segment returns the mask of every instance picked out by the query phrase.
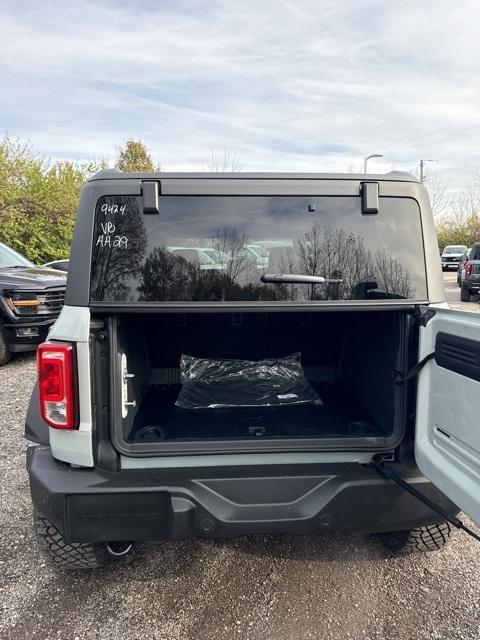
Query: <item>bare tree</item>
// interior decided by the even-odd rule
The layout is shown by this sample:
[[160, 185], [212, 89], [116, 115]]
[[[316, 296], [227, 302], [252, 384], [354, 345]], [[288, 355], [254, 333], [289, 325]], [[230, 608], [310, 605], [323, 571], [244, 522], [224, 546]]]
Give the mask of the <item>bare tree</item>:
[[223, 151], [212, 151], [209, 156], [205, 158], [199, 163], [198, 167], [200, 171], [211, 172], [238, 172], [243, 170], [244, 166], [241, 162], [238, 155], [234, 152], [230, 152], [225, 145]]
[[463, 222], [473, 217], [476, 217], [480, 215], [480, 187], [472, 185], [461, 190], [453, 200], [451, 210], [453, 219], [459, 222]]
[[237, 227], [223, 227], [215, 230], [213, 242], [213, 246], [217, 253], [217, 262], [225, 265], [223, 271], [232, 283], [235, 283], [240, 275], [249, 265], [248, 255], [245, 251], [245, 246], [249, 241], [247, 235]]
[[387, 295], [397, 296], [407, 298], [413, 297], [414, 292], [411, 281], [410, 274], [397, 258], [384, 249], [379, 249], [375, 254], [375, 277], [378, 289]]
[[437, 227], [438, 240], [441, 249], [450, 244], [463, 244], [469, 246], [480, 239], [480, 186], [470, 185], [460, 191], [453, 197], [449, 208], [448, 215], [443, 216]]
[[433, 214], [436, 217], [446, 212], [451, 204], [451, 199], [448, 194], [448, 183], [437, 173], [430, 173], [425, 177], [424, 184], [428, 192]]
[[355, 173], [355, 174], [359, 173], [363, 173], [363, 168], [362, 164], [358, 164], [358, 165], [352, 162], [349, 162], [347, 166], [347, 173]]
[[[323, 288], [323, 296], [336, 299], [349, 298], [357, 282], [371, 280], [374, 269], [372, 258], [361, 237], [348, 232], [342, 229], [335, 229], [315, 223], [311, 230], [298, 239], [295, 247], [289, 252], [288, 259], [290, 272], [322, 276], [328, 279], [340, 279], [340, 283], [334, 287]], [[315, 285], [304, 285], [297, 288], [301, 296], [310, 299], [318, 296], [322, 288]], [[286, 264], [281, 267], [285, 273]]]

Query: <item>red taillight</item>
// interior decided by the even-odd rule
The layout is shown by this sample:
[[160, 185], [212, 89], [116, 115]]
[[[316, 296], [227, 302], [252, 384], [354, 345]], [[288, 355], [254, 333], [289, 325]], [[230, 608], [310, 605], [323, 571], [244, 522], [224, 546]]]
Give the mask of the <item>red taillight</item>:
[[467, 260], [464, 265], [466, 275], [471, 275], [472, 273], [472, 265], [470, 261], [468, 260]]
[[74, 370], [75, 356], [73, 344], [48, 341], [39, 345], [37, 352], [37, 366], [41, 416], [51, 427], [59, 429], [72, 429], [76, 427], [77, 420], [76, 411], [76, 392], [74, 378]]

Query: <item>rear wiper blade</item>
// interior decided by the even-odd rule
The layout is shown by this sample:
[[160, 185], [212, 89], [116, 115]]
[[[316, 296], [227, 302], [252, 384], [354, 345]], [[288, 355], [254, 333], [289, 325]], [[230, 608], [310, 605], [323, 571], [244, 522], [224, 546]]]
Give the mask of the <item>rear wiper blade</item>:
[[290, 283], [311, 284], [334, 283], [339, 283], [343, 281], [340, 279], [331, 279], [320, 276], [301, 274], [285, 274], [262, 274], [261, 278], [260, 278], [263, 283], [272, 283], [276, 284], [283, 283]]

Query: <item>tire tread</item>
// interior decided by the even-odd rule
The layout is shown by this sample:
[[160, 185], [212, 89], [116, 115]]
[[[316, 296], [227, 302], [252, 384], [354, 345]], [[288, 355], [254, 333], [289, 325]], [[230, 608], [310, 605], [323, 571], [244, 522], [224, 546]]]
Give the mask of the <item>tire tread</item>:
[[92, 569], [100, 567], [104, 565], [106, 553], [102, 546], [91, 543], [65, 543], [61, 532], [46, 518], [40, 514], [35, 512], [34, 515], [34, 529], [38, 543], [41, 549], [50, 559], [56, 566], [60, 566], [65, 569]]
[[462, 283], [461, 287], [460, 298], [462, 302], [469, 302], [471, 297], [470, 290], [466, 287], [464, 283]]
[[8, 345], [4, 336], [2, 327], [0, 324], [0, 366], [6, 365], [11, 359], [12, 353]]
[[452, 528], [448, 521], [440, 524], [421, 527], [409, 530], [403, 531], [383, 533], [380, 536], [385, 546], [391, 551], [398, 554], [406, 554], [419, 551], [427, 552], [441, 549], [449, 542], [452, 532]]

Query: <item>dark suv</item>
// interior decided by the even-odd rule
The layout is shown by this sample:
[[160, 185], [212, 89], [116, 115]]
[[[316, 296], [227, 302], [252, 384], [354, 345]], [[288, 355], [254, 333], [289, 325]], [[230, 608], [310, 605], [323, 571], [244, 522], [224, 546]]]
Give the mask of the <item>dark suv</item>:
[[[349, 530], [378, 533], [393, 552], [439, 548], [447, 541], [459, 507], [480, 522], [480, 440], [478, 426], [480, 395], [480, 316], [446, 308], [434, 221], [425, 188], [413, 175], [395, 172], [384, 175], [326, 174], [127, 174], [110, 171], [98, 173], [84, 186], [73, 240], [65, 307], [38, 354], [39, 384], [32, 397], [26, 423], [26, 437], [40, 445], [28, 449], [28, 468], [38, 541], [55, 562], [67, 568], [97, 567], [110, 555], [126, 554], [132, 542], [160, 538], [221, 537], [270, 532], [317, 533]], [[214, 254], [211, 268], [202, 270], [197, 249]], [[245, 248], [259, 247], [261, 262]]]
[[480, 293], [480, 243], [478, 242], [473, 244], [464, 263], [464, 276], [461, 282], [461, 301], [470, 301], [471, 296]]
[[64, 303], [66, 278], [56, 270], [36, 266], [17, 252], [0, 243], [0, 367], [10, 360], [12, 353], [30, 351], [34, 351], [39, 343], [44, 341], [50, 328], [58, 316]]

